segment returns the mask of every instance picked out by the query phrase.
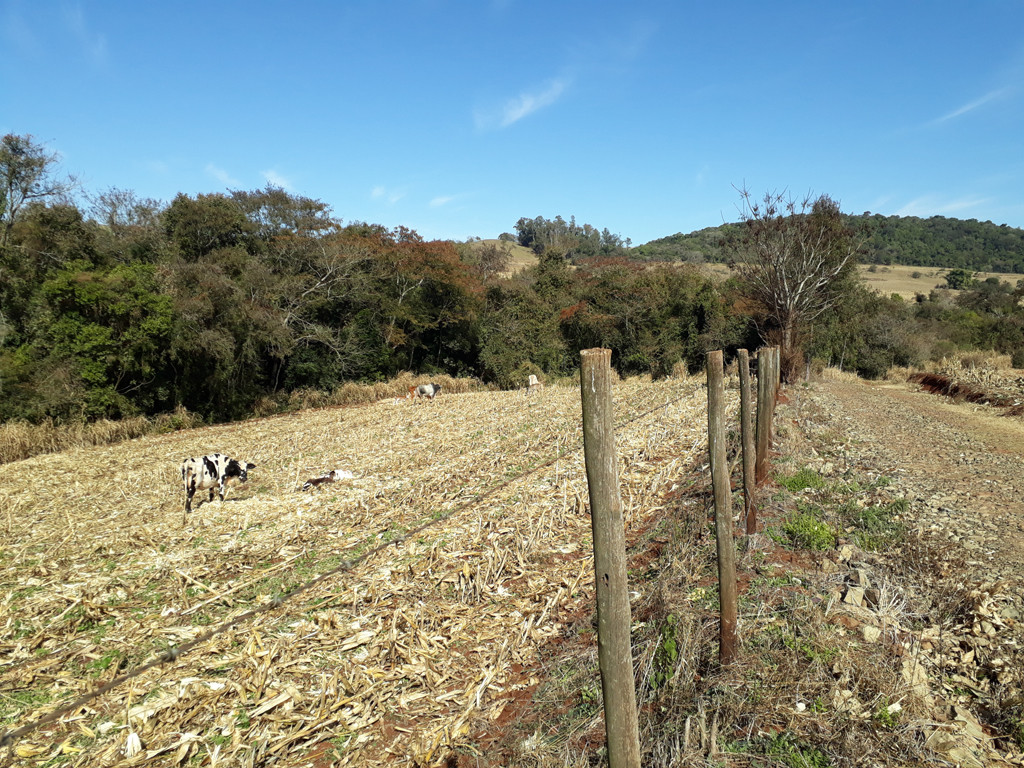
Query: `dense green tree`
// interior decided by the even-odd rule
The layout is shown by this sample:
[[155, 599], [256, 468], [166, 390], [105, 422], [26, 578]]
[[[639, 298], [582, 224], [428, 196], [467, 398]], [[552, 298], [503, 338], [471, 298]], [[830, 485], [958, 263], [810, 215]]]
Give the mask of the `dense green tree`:
[[806, 340], [806, 349], [809, 356], [821, 364], [849, 370], [869, 378], [879, 378], [892, 366], [920, 363], [927, 353], [921, 333], [923, 329], [914, 319], [914, 307], [898, 297], [883, 297], [859, 283], [850, 287], [833, 306], [831, 311], [822, 316], [810, 331]]
[[505, 388], [524, 387], [527, 372], [544, 372], [555, 375], [562, 375], [569, 372], [571, 365], [567, 347], [560, 332], [558, 311], [541, 297], [526, 280], [516, 280], [489, 288], [481, 322], [480, 371], [484, 379]]
[[974, 281], [974, 276], [970, 271], [957, 268], [949, 271], [945, 276], [946, 284], [949, 289], [956, 290], [961, 290], [969, 287]]
[[698, 367], [708, 349], [734, 348], [742, 332], [744, 320], [730, 316], [726, 299], [707, 277], [688, 267], [664, 266], [652, 268], [621, 260], [599, 260], [581, 265], [574, 290], [575, 303], [561, 312], [561, 323], [568, 346], [574, 350], [597, 346], [611, 348], [613, 365], [623, 374], [647, 374], [662, 376], [669, 374], [677, 362], [684, 361]]
[[242, 209], [234, 200], [221, 194], [197, 195], [194, 199], [179, 193], [162, 214], [162, 221], [166, 234], [186, 261], [194, 262], [211, 253], [239, 247], [243, 250], [251, 249], [254, 245], [258, 227], [248, 219]]
[[275, 241], [278, 248], [283, 251], [289, 250], [284, 245], [291, 238], [319, 238], [338, 231], [341, 223], [332, 216], [330, 206], [318, 200], [290, 193], [280, 187], [269, 185], [262, 190], [248, 191], [237, 190], [231, 192], [231, 199], [255, 227], [257, 236], [266, 241]]
[[10, 378], [8, 397], [0, 407], [3, 416], [53, 417], [60, 420], [119, 416], [170, 409], [173, 405], [168, 386], [167, 349], [172, 320], [169, 298], [161, 294], [152, 265], [117, 265], [110, 269], [98, 268], [86, 261], [76, 261], [52, 272], [38, 290], [32, 317], [25, 330], [19, 348], [8, 351], [5, 361]]

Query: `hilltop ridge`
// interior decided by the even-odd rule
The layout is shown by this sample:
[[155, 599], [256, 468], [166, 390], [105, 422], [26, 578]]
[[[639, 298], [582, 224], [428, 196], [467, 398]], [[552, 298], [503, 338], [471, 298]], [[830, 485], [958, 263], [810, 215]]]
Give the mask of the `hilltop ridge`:
[[[916, 217], [885, 216], [867, 213], [846, 217], [847, 223], [863, 238], [863, 250], [857, 262], [868, 264], [891, 264], [943, 268], [958, 268], [989, 272], [1024, 272], [1024, 229], [970, 219], [966, 220], [936, 216], [924, 219]], [[730, 245], [740, 236], [742, 223], [734, 222], [698, 230], [688, 234], [678, 233], [651, 241], [633, 249], [630, 254], [635, 258], [646, 260], [723, 262], [728, 259]]]

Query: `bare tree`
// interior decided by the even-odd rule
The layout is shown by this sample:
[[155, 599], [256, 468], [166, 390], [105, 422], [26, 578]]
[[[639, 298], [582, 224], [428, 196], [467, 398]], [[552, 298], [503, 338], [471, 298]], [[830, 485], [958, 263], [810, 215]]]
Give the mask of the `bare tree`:
[[139, 197], [134, 191], [111, 187], [106, 191], [88, 198], [91, 205], [90, 212], [94, 219], [119, 234], [134, 228], [156, 229], [159, 225], [159, 215], [165, 205], [156, 199]]
[[780, 346], [783, 379], [789, 382], [800, 364], [800, 341], [802, 335], [814, 321], [835, 304], [842, 294], [844, 284], [853, 272], [856, 248], [853, 234], [845, 223], [838, 203], [826, 194], [813, 199], [810, 194], [797, 203], [785, 192], [766, 193], [761, 201], [755, 201], [748, 189], [743, 189], [741, 216], [745, 226], [734, 257], [734, 266], [744, 294], [749, 301], [763, 339]]
[[74, 186], [74, 178], [57, 178], [52, 172], [59, 159], [58, 153], [46, 151], [45, 146], [35, 141], [31, 135], [22, 136], [7, 134], [0, 141], [0, 241], [0, 251], [6, 247], [12, 227], [19, 213], [31, 201], [66, 195]]

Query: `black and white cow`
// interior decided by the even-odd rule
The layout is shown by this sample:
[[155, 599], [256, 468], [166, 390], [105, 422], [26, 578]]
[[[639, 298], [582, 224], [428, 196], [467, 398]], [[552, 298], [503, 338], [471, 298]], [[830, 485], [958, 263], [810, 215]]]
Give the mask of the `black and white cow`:
[[219, 491], [219, 498], [223, 502], [229, 482], [246, 483], [248, 470], [253, 469], [256, 465], [231, 458], [221, 453], [215, 453], [205, 456], [186, 459], [181, 465], [181, 474], [185, 491], [187, 495], [185, 509], [186, 514], [191, 511], [192, 499], [196, 492], [209, 489], [209, 502], [213, 500], [215, 490]]
[[420, 397], [425, 397], [431, 399], [441, 392], [441, 385], [433, 383], [410, 387], [409, 390], [409, 398], [414, 399]]

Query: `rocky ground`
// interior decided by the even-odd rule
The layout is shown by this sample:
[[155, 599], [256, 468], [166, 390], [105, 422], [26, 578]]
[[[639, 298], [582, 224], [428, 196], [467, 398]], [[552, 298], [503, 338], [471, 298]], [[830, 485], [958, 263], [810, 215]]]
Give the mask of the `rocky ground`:
[[895, 582], [905, 604], [906, 653], [920, 659], [924, 673], [918, 682], [930, 690], [936, 721], [927, 746], [954, 764], [975, 766], [1021, 764], [1019, 744], [1024, 735], [1021, 723], [1024, 653], [1024, 503], [1024, 421], [1010, 411], [927, 393], [915, 384], [843, 380], [787, 389], [788, 403], [781, 412], [783, 430], [792, 429], [809, 463], [823, 475], [835, 477], [854, 472], [890, 478], [886, 493], [910, 502], [903, 522], [909, 532], [906, 548], [865, 558], [866, 573], [882, 573]]

